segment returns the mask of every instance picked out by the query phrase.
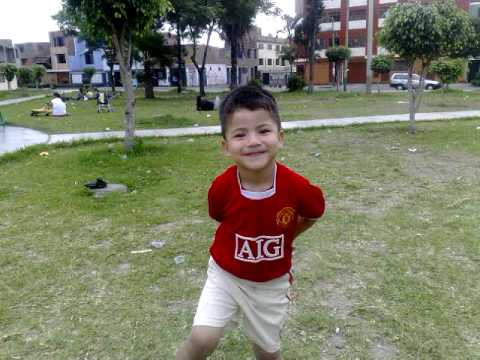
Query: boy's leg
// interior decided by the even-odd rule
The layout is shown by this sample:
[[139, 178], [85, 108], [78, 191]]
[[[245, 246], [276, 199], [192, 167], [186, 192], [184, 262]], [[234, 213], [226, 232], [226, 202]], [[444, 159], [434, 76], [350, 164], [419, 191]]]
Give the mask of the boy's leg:
[[272, 353], [266, 352], [260, 347], [254, 343], [252, 343], [253, 349], [257, 360], [282, 360], [281, 352], [279, 351]]
[[187, 339], [180, 347], [177, 352], [176, 357], [177, 360], [203, 360], [215, 350], [224, 332], [224, 328], [220, 328], [207, 326], [193, 326], [191, 334]]

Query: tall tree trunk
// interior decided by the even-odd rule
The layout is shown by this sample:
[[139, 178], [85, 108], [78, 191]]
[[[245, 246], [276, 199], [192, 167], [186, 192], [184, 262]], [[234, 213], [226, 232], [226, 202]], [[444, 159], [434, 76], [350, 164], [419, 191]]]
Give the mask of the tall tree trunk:
[[108, 74], [110, 85], [112, 90], [112, 94], [116, 92], [114, 74], [114, 63], [110, 58], [107, 62], [107, 64], [109, 68]]
[[182, 62], [183, 64], [182, 56], [181, 39], [181, 35], [182, 33], [180, 27], [182, 26], [179, 24], [179, 20], [177, 20], [177, 58], [178, 68], [177, 81], [178, 79], [177, 86], [177, 92], [181, 94], [182, 88], [182, 77], [183, 79], [182, 70], [183, 69]]
[[149, 99], [153, 99], [155, 98], [154, 91], [153, 76], [152, 63], [150, 59], [149, 59], [147, 55], [144, 60], [144, 74], [145, 94], [145, 98]]
[[308, 49], [309, 55], [309, 84], [308, 91], [309, 93], [313, 93], [314, 87], [314, 63], [315, 59], [314, 48], [314, 41], [310, 40], [309, 41], [309, 51]]
[[124, 89], [127, 95], [127, 100], [125, 106], [125, 115], [124, 119], [125, 129], [125, 136], [124, 143], [126, 151], [129, 152], [133, 149], [134, 144], [135, 122], [135, 95], [132, 81], [131, 54], [132, 47], [131, 34], [129, 34], [128, 39], [125, 44], [114, 32], [112, 37], [116, 50], [118, 63], [120, 68], [120, 73]]
[[238, 53], [237, 55], [238, 46], [237, 27], [236, 25], [232, 25], [231, 37], [230, 41], [231, 49], [231, 78], [230, 89], [232, 90], [236, 88], [237, 86], [237, 71], [238, 63], [237, 59]]
[[416, 134], [415, 111], [416, 95], [413, 87], [413, 83], [412, 78], [413, 74], [414, 62], [412, 62], [409, 67], [408, 74], [408, 89], [410, 97], [409, 106], [409, 120], [410, 124], [409, 126], [409, 130], [411, 134]]

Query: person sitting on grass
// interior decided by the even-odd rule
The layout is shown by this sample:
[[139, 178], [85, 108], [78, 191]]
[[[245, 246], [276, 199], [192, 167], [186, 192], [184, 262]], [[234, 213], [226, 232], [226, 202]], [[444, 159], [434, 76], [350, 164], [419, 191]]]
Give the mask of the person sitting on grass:
[[52, 109], [51, 107], [51, 115], [54, 116], [66, 116], [67, 114], [66, 109], [66, 105], [61, 96], [58, 92], [56, 92], [52, 95], [55, 97], [51, 100]]
[[292, 278], [291, 273], [294, 238], [308, 229], [325, 213], [325, 202], [322, 190], [307, 179], [276, 160], [277, 154], [284, 142], [284, 136], [275, 99], [269, 92], [254, 86], [244, 86], [236, 89], [225, 98], [220, 107], [220, 119], [223, 138], [222, 145], [225, 153], [235, 163], [213, 181], [208, 194], [209, 215], [219, 223], [210, 251], [207, 278], [199, 300], [190, 335], [177, 349], [176, 360], [204, 359], [215, 350], [227, 326], [238, 312], [243, 315], [245, 332], [251, 341], [257, 360], [281, 359], [281, 345], [280, 332], [286, 320], [289, 301], [288, 292]]

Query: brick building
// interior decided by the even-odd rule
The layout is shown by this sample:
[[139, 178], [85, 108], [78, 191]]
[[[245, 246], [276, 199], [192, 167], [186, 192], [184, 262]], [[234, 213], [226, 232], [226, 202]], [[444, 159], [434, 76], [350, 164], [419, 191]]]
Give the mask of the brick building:
[[[317, 37], [321, 50], [317, 52], [317, 60], [314, 66], [314, 84], [328, 84], [332, 79], [332, 68], [325, 56], [325, 50], [333, 44], [346, 46], [345, 41], [347, 29], [347, 0], [323, 0], [324, 10], [320, 23], [320, 31]], [[349, 0], [348, 46], [352, 52], [352, 57], [349, 62], [349, 83], [364, 83], [366, 79], [366, 57], [368, 9], [366, 0]], [[373, 30], [374, 36], [373, 55], [387, 52], [379, 46], [375, 35], [382, 27], [389, 8], [402, 0], [373, 0], [374, 4], [374, 13]], [[308, 59], [297, 59], [297, 72], [302, 73], [308, 79], [309, 66], [307, 66]], [[305, 10], [305, 0], [296, 0], [295, 8], [297, 15], [302, 15]], [[459, 7], [469, 12], [471, 0], [456, 0]], [[395, 64], [398, 70], [403, 70], [404, 64], [400, 61]]]

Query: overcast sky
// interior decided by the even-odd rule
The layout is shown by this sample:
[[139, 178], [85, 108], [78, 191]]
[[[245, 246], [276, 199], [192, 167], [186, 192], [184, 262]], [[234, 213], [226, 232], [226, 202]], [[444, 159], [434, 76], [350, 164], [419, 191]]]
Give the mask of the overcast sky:
[[[50, 17], [59, 11], [61, 7], [61, 0], [0, 0], [0, 12], [1, 16], [0, 25], [0, 39], [11, 39], [14, 43], [33, 42], [48, 42], [48, 32], [58, 29], [56, 22]], [[259, 15], [256, 20], [256, 25], [261, 27], [264, 35], [270, 34], [275, 35], [278, 30], [282, 29], [283, 23], [281, 19]], [[293, 16], [294, 14], [294, 0], [273, 0], [284, 12]], [[222, 44], [217, 36], [212, 45], [220, 46]]]

